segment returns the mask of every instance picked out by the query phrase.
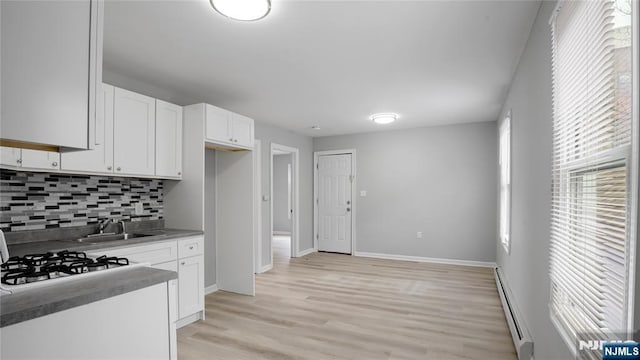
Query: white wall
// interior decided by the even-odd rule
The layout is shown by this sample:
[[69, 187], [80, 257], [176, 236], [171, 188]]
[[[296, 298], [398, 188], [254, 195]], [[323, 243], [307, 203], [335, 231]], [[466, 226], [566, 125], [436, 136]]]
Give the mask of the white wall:
[[497, 251], [497, 264], [503, 268], [505, 276], [534, 339], [534, 351], [536, 360], [559, 359], [571, 359], [571, 355], [550, 320], [548, 305], [549, 299], [549, 242], [550, 238], [552, 121], [551, 76], [551, 35], [548, 21], [555, 6], [555, 2], [543, 2], [511, 86], [502, 114], [512, 110], [511, 130], [512, 136], [512, 199], [511, 254], [506, 254], [498, 240]]
[[[262, 195], [268, 195], [270, 191], [270, 160], [271, 142], [299, 149], [299, 215], [299, 252], [313, 247], [313, 145], [312, 138], [294, 133], [284, 129], [255, 121], [255, 137], [261, 140], [262, 152]], [[270, 201], [262, 201], [262, 257], [261, 266], [269, 264], [271, 254]]]
[[[472, 124], [429, 127], [406, 130], [315, 138], [314, 151], [356, 148], [357, 153], [356, 226], [356, 251], [399, 255], [491, 262], [495, 260], [496, 219], [497, 145], [496, 122], [485, 122]], [[367, 197], [359, 197], [359, 190], [367, 190]], [[423, 239], [417, 239], [415, 235], [419, 231], [423, 232]]]
[[289, 196], [288, 173], [288, 168], [291, 164], [292, 154], [284, 154], [280, 155], [275, 155], [273, 161], [273, 179], [274, 183], [273, 190], [273, 223], [274, 232], [291, 232], [291, 220], [289, 214]]

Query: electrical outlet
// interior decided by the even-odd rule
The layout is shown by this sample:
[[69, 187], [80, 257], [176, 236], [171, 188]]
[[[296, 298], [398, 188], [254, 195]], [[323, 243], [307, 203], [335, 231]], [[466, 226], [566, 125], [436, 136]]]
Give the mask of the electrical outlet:
[[417, 232], [416, 238], [418, 239], [422, 239], [423, 237], [423, 232], [419, 231], [420, 232]]
[[135, 215], [143, 215], [144, 211], [143, 203], [141, 202], [136, 202], [134, 206], [134, 211]]

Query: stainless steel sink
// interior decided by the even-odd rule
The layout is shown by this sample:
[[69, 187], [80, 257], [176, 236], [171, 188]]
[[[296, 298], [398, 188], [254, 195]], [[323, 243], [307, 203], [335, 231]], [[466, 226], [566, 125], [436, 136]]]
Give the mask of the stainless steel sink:
[[156, 234], [131, 233], [123, 233], [117, 234], [110, 233], [106, 234], [94, 234], [84, 237], [76, 239], [71, 240], [71, 241], [83, 243], [88, 243], [92, 244], [97, 243], [111, 241], [123, 240], [144, 237], [153, 236]]

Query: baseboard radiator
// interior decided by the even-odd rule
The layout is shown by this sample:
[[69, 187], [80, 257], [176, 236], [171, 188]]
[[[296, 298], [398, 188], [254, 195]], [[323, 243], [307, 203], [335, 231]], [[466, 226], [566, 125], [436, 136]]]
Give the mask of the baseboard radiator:
[[524, 319], [518, 310], [513, 297], [500, 268], [496, 267], [494, 273], [497, 287], [500, 297], [505, 315], [519, 360], [531, 360], [533, 357], [533, 340], [525, 325]]

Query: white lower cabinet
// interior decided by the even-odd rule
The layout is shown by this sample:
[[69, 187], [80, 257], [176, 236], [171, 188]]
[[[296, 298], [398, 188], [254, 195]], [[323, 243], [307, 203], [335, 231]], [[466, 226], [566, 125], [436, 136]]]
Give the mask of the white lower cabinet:
[[[175, 298], [175, 294], [171, 292], [171, 282], [165, 282], [130, 292], [8, 326], [0, 328], [2, 344], [0, 348], [0, 359], [177, 359], [175, 323], [171, 321], [171, 304]], [[61, 330], [61, 323], [69, 330]]]
[[178, 284], [179, 290], [178, 294], [179, 318], [184, 318], [192, 315], [204, 309], [204, 255], [195, 256], [178, 260]]
[[177, 289], [177, 325], [181, 327], [199, 319], [204, 319], [204, 236], [193, 236], [178, 239], [133, 246], [92, 250], [92, 255], [102, 255], [106, 254], [110, 256], [126, 257], [132, 262], [149, 264], [153, 268], [178, 272]]

